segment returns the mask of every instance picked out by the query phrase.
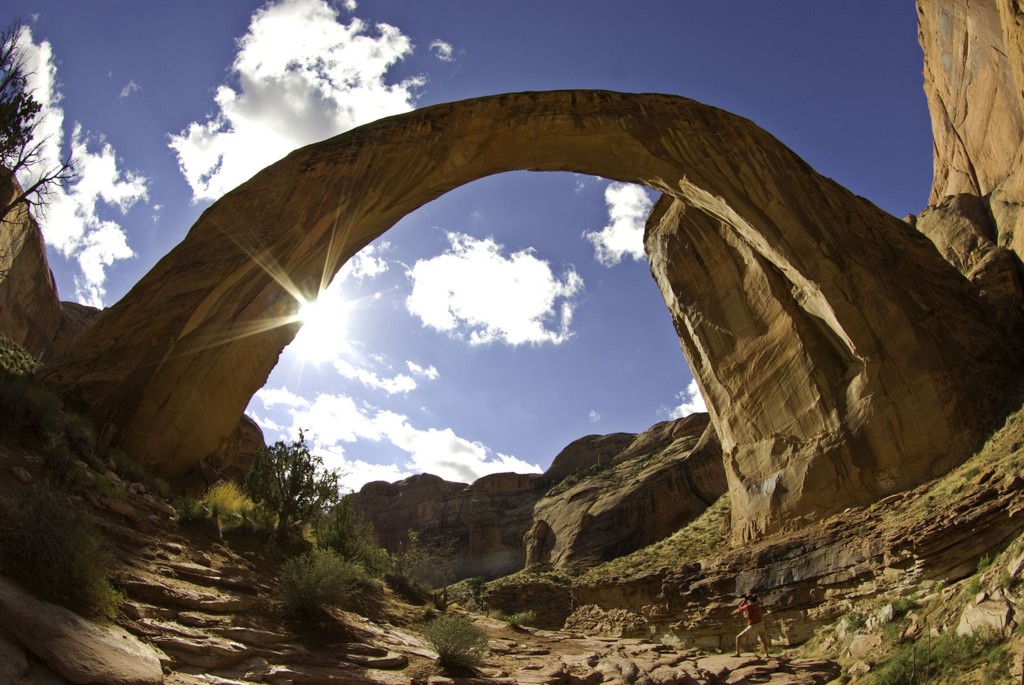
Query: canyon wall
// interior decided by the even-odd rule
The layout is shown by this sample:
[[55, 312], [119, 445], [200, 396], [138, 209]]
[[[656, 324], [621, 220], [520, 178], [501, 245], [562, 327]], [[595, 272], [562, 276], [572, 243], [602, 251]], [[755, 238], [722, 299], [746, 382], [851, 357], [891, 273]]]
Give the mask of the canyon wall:
[[701, 386], [722, 446], [733, 502], [733, 532], [743, 540], [805, 524], [837, 510], [912, 486], [962, 460], [1006, 410], [1006, 394], [987, 392], [994, 378], [1011, 390], [1021, 383], [1022, 343], [993, 320], [976, 286], [942, 258], [922, 234], [820, 175], [773, 137], [746, 119], [678, 96], [590, 91], [558, 91], [494, 96], [426, 108], [376, 122], [299, 150], [264, 170], [207, 209], [181, 243], [44, 371], [45, 380], [59, 387], [81, 387], [106, 435], [170, 479], [185, 475], [229, 436], [251, 396], [261, 387], [297, 328], [297, 309], [348, 259], [407, 213], [459, 185], [506, 170], [571, 171], [644, 184], [667, 195], [649, 226], [646, 242], [650, 263]]

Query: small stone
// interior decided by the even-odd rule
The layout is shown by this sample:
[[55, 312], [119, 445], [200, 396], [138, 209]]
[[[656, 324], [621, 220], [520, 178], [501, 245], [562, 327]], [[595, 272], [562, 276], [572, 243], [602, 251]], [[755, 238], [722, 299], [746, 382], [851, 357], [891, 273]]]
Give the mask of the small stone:
[[870, 672], [871, 668], [869, 664], [862, 660], [858, 660], [849, 667], [848, 672], [850, 675], [857, 676], [864, 675]]
[[33, 479], [30, 473], [25, 468], [18, 466], [16, 466], [11, 469], [13, 474], [23, 485], [30, 485]]
[[195, 563], [207, 567], [212, 567], [213, 563], [211, 557], [201, 550], [195, 550], [191, 556], [191, 560]]

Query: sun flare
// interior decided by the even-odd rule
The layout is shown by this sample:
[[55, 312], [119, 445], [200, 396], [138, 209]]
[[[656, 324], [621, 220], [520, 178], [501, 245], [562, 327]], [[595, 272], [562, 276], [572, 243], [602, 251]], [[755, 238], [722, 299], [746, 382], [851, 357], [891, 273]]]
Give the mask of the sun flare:
[[318, 364], [335, 359], [348, 348], [347, 341], [348, 303], [337, 293], [329, 289], [321, 292], [314, 300], [303, 301], [296, 316], [302, 325], [291, 346], [302, 360], [314, 364]]

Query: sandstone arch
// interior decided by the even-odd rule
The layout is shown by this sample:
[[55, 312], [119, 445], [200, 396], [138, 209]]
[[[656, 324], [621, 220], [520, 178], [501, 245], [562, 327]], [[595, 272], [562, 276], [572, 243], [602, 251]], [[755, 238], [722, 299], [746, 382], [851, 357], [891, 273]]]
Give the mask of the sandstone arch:
[[75, 349], [47, 366], [45, 376], [55, 384], [81, 387], [111, 438], [173, 478], [185, 472], [229, 434], [250, 397], [263, 383], [296, 329], [293, 323], [266, 329], [271, 320], [286, 322], [298, 304], [265, 268], [279, 269], [308, 298], [350, 257], [412, 210], [464, 183], [507, 170], [567, 170], [644, 184], [665, 194], [648, 227], [647, 245], [652, 265], [722, 437], [739, 536], [748, 537], [905, 487], [962, 458], [1002, 400], [977, 389], [992, 377], [1018, 378], [1020, 354], [988, 324], [972, 287], [908, 226], [817, 174], [773, 137], [745, 119], [681, 97], [596, 91], [566, 91], [501, 95], [431, 107], [380, 121], [294, 152], [219, 200], [200, 217], [186, 238], [81, 337]]

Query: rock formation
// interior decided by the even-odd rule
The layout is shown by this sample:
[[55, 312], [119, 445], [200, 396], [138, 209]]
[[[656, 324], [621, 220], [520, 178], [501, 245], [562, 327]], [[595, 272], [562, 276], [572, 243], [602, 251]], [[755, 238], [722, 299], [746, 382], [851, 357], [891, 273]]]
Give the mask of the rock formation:
[[508, 473], [485, 476], [470, 485], [449, 482], [430, 474], [417, 475], [393, 484], [382, 482], [367, 483], [355, 496], [355, 506], [374, 525], [380, 544], [392, 551], [401, 550], [411, 529], [429, 543], [451, 541], [454, 545], [456, 578], [477, 577], [494, 578], [514, 572], [523, 566], [522, 536], [529, 525], [533, 505], [537, 498], [537, 475], [520, 475]]
[[[101, 309], [74, 302], [60, 301], [56, 285], [48, 264], [43, 237], [38, 224], [23, 204], [19, 205], [0, 221], [0, 332], [40, 360], [46, 360], [69, 351], [73, 354], [77, 337], [99, 317]], [[209, 485], [223, 478], [241, 481], [248, 470], [255, 450], [264, 445], [262, 431], [251, 419], [242, 415], [229, 435], [210, 453], [203, 457], [180, 485], [183, 490], [203, 490]], [[15, 193], [15, 187], [8, 184], [6, 193]]]
[[371, 482], [354, 495], [354, 505], [374, 525], [380, 543], [392, 552], [401, 549], [411, 529], [427, 542], [453, 541], [456, 577], [495, 578], [513, 573], [531, 564], [548, 564], [561, 569], [584, 568], [619, 556], [666, 537], [698, 516], [726, 490], [720, 450], [705, 413], [662, 423], [639, 435], [622, 433], [582, 438], [566, 446], [543, 475], [492, 474], [469, 485], [449, 482], [427, 473], [393, 483]]
[[1018, 340], [1024, 333], [1021, 279], [1024, 254], [1024, 214], [1020, 213], [1024, 197], [1024, 31], [1019, 4], [1005, 0], [979, 2], [918, 0], [919, 38], [924, 51], [924, 88], [928, 99], [934, 140], [934, 178], [928, 207], [917, 219], [916, 226], [932, 240], [947, 259], [978, 286], [993, 312]]
[[[778, 141], [746, 119], [678, 96], [588, 91], [505, 94], [427, 108], [382, 120], [294, 152], [219, 200], [202, 215], [186, 238], [44, 372], [49, 383], [80, 387], [116, 441], [170, 478], [187, 473], [232, 431], [251, 395], [263, 385], [281, 350], [296, 334], [295, 312], [347, 259], [415, 208], [473, 179], [508, 170], [567, 170], [644, 184], [667, 195], [646, 239], [651, 265], [698, 376], [726, 456], [737, 535], [749, 539], [908, 487], [964, 458], [1004, 408], [1004, 398], [981, 391], [994, 376], [1016, 386], [1021, 372], [1020, 340], [1009, 340], [987, 316], [976, 289], [909, 226], [817, 174]], [[680, 218], [680, 230], [659, 219]]]
[[636, 438], [609, 462], [591, 467], [586, 477], [558, 483], [534, 506], [527, 564], [542, 563], [569, 570], [587, 568], [629, 553], [666, 537], [696, 518], [727, 490], [720, 446], [706, 414], [696, 414], [680, 420], [658, 424]]
[[[0, 219], [0, 331], [38, 359], [48, 354], [62, 322], [61, 306], [57, 296], [57, 288], [48, 265], [43, 238], [37, 223], [24, 204], [20, 204]], [[0, 199], [5, 204], [19, 189], [10, 179], [10, 175], [0, 169]]]

